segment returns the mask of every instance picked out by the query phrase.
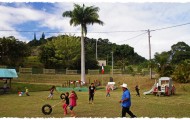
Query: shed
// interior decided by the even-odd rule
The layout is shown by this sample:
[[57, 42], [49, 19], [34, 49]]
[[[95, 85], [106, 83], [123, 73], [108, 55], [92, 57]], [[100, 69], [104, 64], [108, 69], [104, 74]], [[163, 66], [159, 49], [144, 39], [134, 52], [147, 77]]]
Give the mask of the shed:
[[[0, 80], [2, 80], [6, 82], [7, 82], [8, 86], [7, 87], [11, 88], [11, 81], [13, 78], [17, 78], [18, 77], [17, 73], [15, 69], [8, 69], [0, 68]], [[8, 81], [9, 81], [9, 82], [8, 83]]]

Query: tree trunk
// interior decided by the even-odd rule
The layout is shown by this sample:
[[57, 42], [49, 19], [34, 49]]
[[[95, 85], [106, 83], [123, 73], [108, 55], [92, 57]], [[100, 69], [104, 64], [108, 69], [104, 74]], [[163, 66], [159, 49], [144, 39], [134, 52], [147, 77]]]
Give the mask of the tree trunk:
[[85, 55], [84, 42], [84, 33], [82, 25], [81, 26], [81, 80], [83, 85], [86, 81], [85, 78]]

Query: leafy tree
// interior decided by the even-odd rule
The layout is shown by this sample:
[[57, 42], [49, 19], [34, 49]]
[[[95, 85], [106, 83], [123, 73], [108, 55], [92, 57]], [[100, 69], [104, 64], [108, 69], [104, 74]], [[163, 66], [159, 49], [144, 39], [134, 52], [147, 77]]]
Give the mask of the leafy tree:
[[42, 44], [46, 43], [45, 35], [44, 32], [43, 32], [41, 37], [39, 41], [39, 44]]
[[45, 35], [43, 31], [41, 38], [41, 39], [45, 39]]
[[133, 67], [130, 65], [127, 67], [127, 72], [128, 74], [132, 74], [134, 71]]
[[41, 62], [44, 64], [45, 68], [55, 68], [57, 63], [56, 64], [54, 60], [53, 62], [53, 58], [55, 57], [55, 49], [53, 45], [49, 40], [45, 45], [41, 46], [40, 49], [41, 50], [39, 54], [40, 63]]
[[128, 63], [129, 60], [130, 62], [131, 56], [135, 55], [134, 54], [134, 49], [131, 47], [127, 45], [120, 45], [122, 46], [117, 45], [114, 53], [114, 60], [117, 60], [115, 61], [119, 60], [121, 62], [123, 70], [125, 70], [125, 66], [127, 62]]
[[176, 44], [172, 45], [171, 50], [172, 63], [175, 64], [181, 63], [180, 62], [190, 58], [190, 46], [188, 45], [184, 42], [179, 42]]
[[80, 49], [79, 38], [72, 36], [57, 36], [59, 37], [55, 38], [51, 41], [49, 41], [41, 48], [40, 59], [45, 65], [45, 67], [50, 68], [69, 68], [67, 69], [75, 68], [74, 63], [78, 61], [80, 54]]
[[117, 45], [110, 42], [109, 41], [108, 39], [103, 39], [99, 38], [97, 41], [98, 56], [99, 61], [100, 60], [107, 59], [108, 56], [108, 58], [111, 62], [111, 55], [112, 57], [111, 52], [115, 50], [115, 46]]
[[155, 57], [154, 60], [157, 65], [157, 71], [160, 75], [160, 76], [164, 77], [162, 76], [170, 76], [172, 74], [173, 70], [173, 69], [170, 63], [170, 56], [169, 52], [162, 52], [161, 54], [157, 53], [156, 53], [154, 57]]
[[182, 83], [186, 83], [190, 82], [190, 59], [186, 60], [185, 60], [181, 62], [181, 63], [177, 65], [173, 73], [173, 79], [177, 81]]
[[[54, 38], [52, 41], [48, 41], [42, 48], [41, 46], [40, 61], [44, 63], [46, 68], [55, 68], [74, 69], [79, 69], [81, 68], [80, 59], [80, 41], [79, 37], [64, 35]], [[87, 53], [86, 58], [86, 63], [89, 63], [86, 65], [86, 69], [93, 69], [98, 68], [97, 63], [97, 61], [91, 56], [93, 56], [91, 53], [90, 46], [86, 48]]]
[[31, 47], [40, 45], [39, 44], [39, 42], [36, 38], [36, 33], [34, 33], [34, 39], [28, 42], [28, 45]]
[[34, 39], [32, 40], [36, 41], [37, 40], [36, 37], [36, 33], [34, 33]]
[[85, 7], [84, 3], [83, 6], [77, 5], [79, 4], [74, 4], [74, 10], [72, 11], [66, 11], [63, 13], [63, 17], [68, 17], [72, 18], [70, 20], [70, 25], [78, 26], [79, 24], [81, 27], [81, 81], [85, 82], [85, 57], [84, 40], [84, 35], [88, 34], [87, 33], [87, 25], [93, 24], [92, 25], [95, 23], [99, 23], [97, 24], [103, 25], [103, 23], [100, 19], [99, 21], [99, 17], [98, 13], [99, 9], [100, 8], [92, 6], [88, 7]]
[[15, 67], [22, 66], [22, 64], [25, 58], [26, 57], [30, 55], [30, 49], [25, 42], [20, 41], [14, 37], [12, 36], [8, 36], [10, 37], [6, 37], [0, 38], [0, 57], [1, 55], [0, 60], [0, 64], [12, 67]]
[[45, 33], [43, 32], [41, 37], [38, 41], [36, 38], [36, 33], [34, 33], [34, 39], [28, 42], [28, 44], [30, 47], [34, 47], [39, 46], [44, 44], [48, 41], [53, 39], [55, 37], [52, 37], [45, 39]]

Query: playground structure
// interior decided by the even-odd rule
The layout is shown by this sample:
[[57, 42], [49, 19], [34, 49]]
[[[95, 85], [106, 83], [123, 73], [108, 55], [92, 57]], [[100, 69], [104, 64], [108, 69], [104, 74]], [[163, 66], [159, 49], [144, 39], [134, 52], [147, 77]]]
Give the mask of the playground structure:
[[159, 79], [157, 83], [155, 82], [156, 83], [152, 86], [151, 90], [148, 91], [143, 93], [144, 95], [151, 94], [158, 95], [158, 96], [162, 95], [171, 96], [169, 95], [174, 95], [175, 93], [175, 88], [172, 82], [172, 79], [169, 77], [163, 77], [159, 78]]
[[107, 87], [106, 85], [106, 90], [108, 86], [109, 88], [110, 86], [111, 90], [114, 90], [118, 88], [115, 86], [115, 82], [108, 82]]
[[18, 76], [17, 73], [15, 69], [12, 69], [0, 68], [0, 82], [2, 82], [3, 80], [4, 84], [1, 88], [0, 86], [0, 92], [4, 93], [3, 94], [11, 90], [12, 79], [15, 78], [19, 77]]

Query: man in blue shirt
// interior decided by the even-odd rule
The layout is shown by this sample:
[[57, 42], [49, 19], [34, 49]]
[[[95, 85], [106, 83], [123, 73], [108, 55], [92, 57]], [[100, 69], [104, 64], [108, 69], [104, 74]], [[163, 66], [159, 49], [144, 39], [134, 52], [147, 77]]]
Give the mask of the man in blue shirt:
[[122, 109], [122, 117], [126, 117], [126, 113], [127, 113], [132, 117], [130, 118], [135, 118], [136, 116], [130, 111], [131, 101], [131, 97], [130, 92], [127, 87], [127, 84], [123, 83], [123, 85], [121, 85], [123, 92], [123, 94], [121, 100], [119, 102], [121, 103]]

